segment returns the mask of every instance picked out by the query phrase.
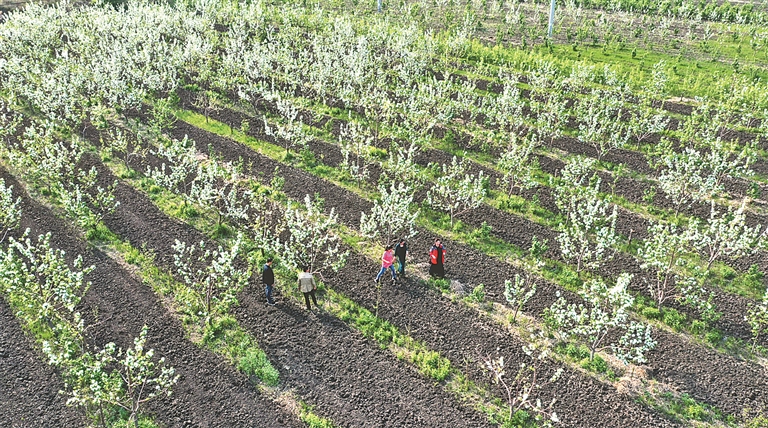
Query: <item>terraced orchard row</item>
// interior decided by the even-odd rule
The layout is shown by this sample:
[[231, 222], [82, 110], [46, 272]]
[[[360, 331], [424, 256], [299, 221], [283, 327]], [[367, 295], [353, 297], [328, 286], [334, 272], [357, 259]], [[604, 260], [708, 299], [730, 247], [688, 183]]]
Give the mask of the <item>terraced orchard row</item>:
[[[652, 50], [654, 41], [616, 47], [607, 39], [600, 60], [570, 54], [591, 46], [546, 41], [542, 47], [529, 47], [540, 5], [503, 2], [397, 3], [374, 15], [357, 2], [190, 2], [138, 2], [96, 5], [26, 6], [0, 22], [0, 308], [4, 321], [0, 344], [0, 422], [4, 426], [92, 425], [97, 426], [628, 426], [768, 426], [768, 281], [765, 277], [768, 102], [765, 66], [758, 57], [764, 11], [740, 6], [643, 5], [642, 11], [668, 10], [668, 17], [641, 16], [643, 25], [679, 28], [707, 18], [723, 42], [723, 51], [700, 73], [684, 64], [704, 58], [690, 35], [687, 55]], [[402, 240], [408, 243], [407, 273], [391, 283], [374, 282], [385, 248]], [[723, 64], [731, 54], [728, 33], [750, 37], [753, 54], [743, 66]], [[305, 267], [316, 277], [319, 308], [306, 309], [296, 278]], [[557, 42], [581, 14], [595, 15], [599, 1], [569, 4]], [[430, 249], [437, 238], [446, 246], [445, 275], [430, 276]], [[261, 273], [272, 259], [277, 305], [268, 305]], [[653, 64], [633, 64], [638, 48]], [[631, 61], [606, 49], [631, 50]]]

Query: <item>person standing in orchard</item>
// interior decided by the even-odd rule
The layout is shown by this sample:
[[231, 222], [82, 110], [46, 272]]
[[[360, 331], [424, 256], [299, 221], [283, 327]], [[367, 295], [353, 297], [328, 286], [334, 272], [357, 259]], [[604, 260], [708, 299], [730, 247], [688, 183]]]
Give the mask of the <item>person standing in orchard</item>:
[[397, 272], [403, 277], [405, 277], [405, 269], [407, 250], [407, 245], [405, 239], [401, 239], [394, 249], [394, 253], [398, 260], [399, 266]]
[[311, 310], [310, 300], [310, 296], [316, 308], [319, 308], [316, 298], [315, 292], [317, 287], [316, 282], [314, 276], [310, 272], [310, 268], [308, 267], [304, 267], [304, 271], [299, 274], [298, 279], [298, 285], [302, 293], [303, 293], [307, 309], [307, 310]]
[[273, 260], [272, 258], [268, 258], [266, 263], [263, 268], [262, 277], [262, 281], [265, 286], [265, 291], [268, 305], [272, 306], [276, 305], [272, 297], [275, 279], [274, 278], [274, 273], [271, 266], [272, 266]]
[[433, 277], [444, 278], [444, 266], [446, 250], [439, 239], [435, 239], [435, 241], [429, 252], [430, 258], [429, 260], [430, 264], [429, 274]]
[[396, 274], [394, 268], [394, 256], [395, 258], [393, 247], [390, 245], [388, 245], [385, 250], [382, 256], [382, 266], [377, 276], [376, 277], [375, 282], [378, 283], [381, 277], [386, 271], [388, 268], [391, 272], [393, 284], [397, 280]]

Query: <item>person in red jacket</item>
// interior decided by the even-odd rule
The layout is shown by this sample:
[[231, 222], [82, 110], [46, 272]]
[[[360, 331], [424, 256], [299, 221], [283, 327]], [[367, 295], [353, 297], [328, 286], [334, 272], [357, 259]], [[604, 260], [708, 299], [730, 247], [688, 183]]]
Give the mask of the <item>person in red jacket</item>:
[[385, 250], [382, 256], [382, 265], [381, 269], [376, 277], [375, 282], [378, 283], [381, 277], [386, 271], [388, 268], [391, 272], [393, 285], [397, 279], [394, 267], [394, 256], [395, 258], [393, 247], [390, 245], [388, 245]]
[[433, 246], [431, 248], [429, 253], [430, 255], [430, 267], [429, 272], [430, 276], [434, 277], [443, 278], [445, 273], [444, 270], [444, 265], [446, 252], [444, 247], [441, 242], [440, 239], [436, 239]]

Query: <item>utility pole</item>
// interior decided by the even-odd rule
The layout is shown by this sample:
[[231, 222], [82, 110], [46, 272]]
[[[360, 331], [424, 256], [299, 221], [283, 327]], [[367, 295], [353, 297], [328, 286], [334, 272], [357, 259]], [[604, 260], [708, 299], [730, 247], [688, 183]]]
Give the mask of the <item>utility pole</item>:
[[551, 39], [553, 30], [555, 13], [555, 0], [551, 0], [548, 29], [547, 36], [550, 40]]
[[377, 11], [380, 13], [382, 10], [382, 1], [384, 0], [377, 0]]

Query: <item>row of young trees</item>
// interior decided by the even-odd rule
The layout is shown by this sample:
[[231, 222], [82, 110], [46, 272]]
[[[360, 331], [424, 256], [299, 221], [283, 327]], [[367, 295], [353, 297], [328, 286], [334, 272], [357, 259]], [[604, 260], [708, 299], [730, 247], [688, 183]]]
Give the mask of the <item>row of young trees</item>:
[[[654, 78], [643, 93], [641, 107], [634, 112], [627, 107], [628, 92], [618, 78], [608, 69], [604, 70], [601, 82], [616, 85], [616, 90], [592, 90], [592, 96], [578, 98], [574, 110], [579, 128], [579, 138], [595, 147], [599, 159], [610, 150], [624, 147], [631, 137], [640, 142], [666, 129], [669, 120], [652, 107], [666, 96], [666, 73], [661, 63], [654, 70]], [[402, 94], [402, 105], [415, 108], [405, 115], [383, 114], [385, 118], [403, 118], [414, 123], [403, 127], [412, 130], [420, 126], [422, 130], [434, 126], [434, 118], [443, 117], [442, 123], [446, 125], [451, 118], [464, 111], [470, 112], [470, 117], [482, 111], [491, 123], [502, 129], [520, 130], [524, 123], [522, 109], [525, 105], [514, 85], [517, 77], [512, 77], [513, 84], [505, 84], [503, 94], [497, 97], [482, 96], [474, 92], [473, 86], [448, 79], [427, 81], [412, 79], [417, 90]], [[558, 82], [554, 69], [544, 64], [529, 76], [532, 87], [530, 109], [538, 132], [525, 143], [537, 138], [539, 132], [553, 139], [559, 134], [566, 112], [561, 94], [567, 89], [573, 94], [582, 89], [584, 84], [599, 77], [594, 71], [573, 74], [567, 85]], [[531, 171], [530, 150], [533, 145], [516, 143], [515, 133], [481, 137], [485, 141], [506, 143], [498, 166], [510, 177], [509, 171]], [[681, 166], [681, 157], [671, 150], [665, 158], [667, 167], [659, 179], [664, 183], [680, 182], [672, 178]], [[712, 163], [729, 157], [731, 152], [716, 140], [702, 145], [714, 148], [711, 153], [720, 157], [701, 162], [704, 168], [711, 166], [715, 171], [723, 166]], [[359, 156], [356, 164], [348, 168], [358, 182], [367, 175], [366, 162], [360, 163]], [[716, 173], [721, 181], [726, 175], [742, 176], [746, 171], [730, 168]], [[376, 104], [380, 106], [394, 105], [388, 99], [378, 98]], [[459, 95], [454, 99], [439, 96], [452, 91]], [[430, 118], [432, 124], [425, 127], [420, 118]], [[354, 139], [343, 144], [347, 154]], [[676, 191], [663, 183], [662, 187], [672, 194]], [[375, 97], [361, 97], [355, 105]], [[422, 139], [411, 131], [407, 131], [414, 140]], [[675, 202], [684, 203], [685, 198], [674, 198]], [[509, 118], [518, 118], [514, 125], [509, 123]], [[362, 144], [363, 139], [356, 139], [358, 147]]]
[[[737, 209], [718, 210], [713, 201], [709, 218], [705, 220], [691, 218], [685, 228], [678, 228], [675, 224], [652, 223], [648, 230], [648, 238], [642, 244], [637, 253], [641, 266], [648, 274], [645, 287], [660, 309], [671, 300], [696, 307], [708, 321], [717, 317], [711, 294], [705, 288], [708, 272], [715, 261], [725, 259], [735, 259], [751, 254], [764, 245], [764, 231], [760, 225], [748, 226], [746, 219], [744, 201]], [[598, 196], [600, 180], [593, 171], [594, 159], [576, 158], [566, 165], [558, 182], [553, 182], [558, 207], [566, 219], [557, 238], [563, 258], [575, 262], [577, 273], [586, 267], [595, 271], [616, 252], [619, 240], [615, 230], [616, 208]], [[633, 299], [626, 289], [629, 279], [619, 275], [624, 287], [611, 289], [627, 304], [620, 310], [615, 305], [617, 317], [599, 320], [594, 311], [605, 305], [605, 286], [592, 281], [580, 293], [588, 306], [567, 305], [563, 299], [549, 309], [554, 322], [569, 336], [589, 338], [591, 351], [596, 350], [598, 345], [611, 329], [624, 328], [631, 336], [621, 336], [620, 343], [631, 343], [639, 346], [630, 351], [613, 350], [617, 356], [634, 355], [637, 362], [642, 362], [643, 349], [653, 349], [649, 331], [629, 322], [621, 313], [630, 307]], [[758, 304], [751, 307], [746, 319], [752, 325], [754, 343], [765, 333], [762, 306]], [[693, 262], [701, 254], [706, 265], [704, 270], [698, 270]]]
[[[286, 31], [273, 32], [264, 17], [264, 10], [256, 6], [246, 11], [256, 24], [247, 26], [221, 12], [196, 17], [180, 25], [159, 15], [181, 16], [185, 11], [147, 7], [126, 10], [128, 16], [149, 12], [156, 27], [147, 31], [134, 21], [127, 24], [133, 32], [153, 31], [146, 40], [163, 40], [171, 36], [188, 41], [185, 48], [161, 43], [144, 47], [145, 56], [156, 59], [139, 64], [125, 59], [108, 63], [113, 69], [102, 71], [107, 65], [95, 53], [79, 54], [86, 48], [100, 49], [92, 44], [103, 31], [84, 21], [59, 12], [46, 11], [43, 15], [50, 19], [39, 32], [46, 34], [63, 28], [69, 37], [56, 41], [55, 46], [66, 51], [78, 52], [76, 64], [71, 56], [47, 57], [38, 52], [32, 59], [70, 71], [59, 79], [57, 85], [78, 96], [67, 98], [69, 105], [47, 112], [50, 116], [78, 123], [89, 116], [93, 122], [103, 107], [129, 108], [150, 91], [168, 90], [178, 83], [178, 77], [188, 70], [176, 58], [197, 60], [200, 85], [228, 92], [234, 85], [244, 101], [270, 100], [275, 102], [286, 123], [265, 127], [289, 148], [303, 134], [295, 106], [265, 79], [270, 74], [291, 81], [286, 89], [306, 87], [347, 94], [345, 104], [357, 108], [376, 120], [376, 140], [379, 127], [402, 117], [416, 126], [405, 126], [409, 130], [425, 129], [422, 118], [431, 118], [432, 124], [448, 124], [452, 118], [466, 112], [473, 116], [483, 113], [502, 129], [520, 130], [524, 102], [516, 88], [517, 76], [506, 74], [504, 95], [497, 98], [477, 94], [473, 83], [445, 75], [441, 80], [430, 78], [430, 64], [419, 58], [422, 53], [428, 58], [436, 55], [439, 45], [425, 36], [416, 37], [412, 28], [384, 36], [368, 30], [358, 43], [354, 37], [363, 30], [350, 21], [337, 22], [327, 33], [320, 31], [310, 40], [302, 40], [300, 28], [309, 21], [319, 25], [326, 17], [292, 10], [282, 22]], [[569, 96], [576, 96], [589, 81], [621, 86], [620, 80], [607, 69], [600, 73], [576, 65], [566, 85], [551, 63], [540, 63], [529, 75], [532, 89], [528, 122], [536, 126], [542, 136], [553, 138], [559, 135], [566, 118], [565, 101]], [[621, 147], [630, 133], [641, 138], [649, 123], [659, 128], [659, 115], [643, 116], [650, 108], [642, 108], [635, 125], [622, 125], [625, 98], [623, 90], [593, 91], [593, 96], [581, 98], [574, 111], [581, 128], [580, 138], [595, 144], [599, 157], [612, 148]], [[33, 88], [34, 70], [13, 68], [16, 61], [5, 62], [13, 97], [36, 108], [52, 108], [58, 104], [23, 91]], [[516, 145], [506, 132], [489, 139], [505, 142], [502, 170], [509, 171], [515, 166], [530, 170], [530, 145]], [[124, 82], [126, 93], [118, 93], [114, 80], [97, 79], [106, 74], [149, 77], [139, 82], [138, 78]], [[218, 19], [233, 20], [233, 26], [224, 38], [213, 33], [207, 23]], [[101, 74], [71, 76], [74, 65], [97, 63]], [[663, 73], [656, 73], [661, 80], [648, 87], [651, 101], [664, 99]], [[88, 9], [86, 17], [108, 22], [109, 12]], [[340, 56], [355, 62], [355, 67], [339, 67], [340, 62], [329, 60]], [[12, 34], [8, 52], [27, 52], [14, 43], [18, 35]], [[383, 88], [390, 84], [398, 78], [394, 100]], [[394, 105], [413, 106], [403, 115], [395, 114]], [[387, 64], [399, 64], [393, 72], [381, 74], [380, 70], [388, 70]], [[126, 38], [122, 42], [129, 51], [135, 42]], [[214, 53], [224, 50], [220, 68]], [[352, 174], [366, 174], [358, 162]], [[257, 42], [241, 45], [227, 40]], [[108, 90], [97, 85], [113, 82]], [[397, 89], [416, 86], [418, 91]], [[266, 31], [268, 43], [261, 37]], [[348, 142], [359, 146], [360, 140]], [[175, 58], [171, 62], [161, 58]]]
[[[748, 226], [746, 216], [746, 200], [739, 207], [720, 210], [712, 201], [709, 219], [691, 218], [685, 228], [653, 221], [648, 230], [648, 238], [639, 249], [637, 256], [652, 279], [647, 285], [650, 294], [660, 308], [669, 299], [685, 301], [700, 307], [708, 302], [701, 286], [713, 263], [718, 260], [735, 259], [749, 255], [764, 247], [764, 230], [760, 225]], [[574, 158], [562, 171], [558, 182], [553, 182], [556, 192], [556, 203], [567, 220], [560, 226], [561, 232], [558, 239], [563, 257], [575, 263], [577, 272], [587, 267], [595, 271], [606, 261], [611, 259], [618, 248], [619, 238], [616, 232], [616, 207], [601, 199], [598, 194], [600, 180], [593, 170], [594, 160]], [[680, 276], [680, 272], [696, 271], [691, 263], [700, 254], [706, 264], [702, 276]]]
[[[297, 270], [309, 267], [313, 273], [320, 273], [325, 269], [337, 270], [345, 264], [346, 253], [340, 250], [338, 236], [334, 233], [337, 227], [337, 217], [332, 210], [326, 214], [321, 199], [306, 197], [302, 204], [290, 203], [283, 207], [269, 193], [280, 190], [280, 178], [276, 170], [272, 190], [252, 184], [250, 178], [242, 173], [243, 165], [230, 165], [213, 155], [204, 155], [197, 150], [195, 142], [187, 138], [180, 140], [163, 138], [157, 140], [149, 151], [161, 160], [160, 166], [148, 167], [146, 174], [157, 184], [182, 198], [184, 206], [210, 210], [218, 218], [218, 228], [226, 228], [222, 222], [241, 227], [247, 231], [249, 240], [264, 254], [279, 254], [281, 260], [291, 268]], [[186, 282], [200, 288], [199, 296], [203, 301], [201, 310], [207, 320], [212, 312], [226, 313], [231, 301], [247, 282], [248, 277], [234, 267], [244, 237], [239, 235], [229, 249], [207, 250], [201, 241], [199, 251], [181, 242], [176, 243], [178, 269], [182, 270]], [[204, 260], [208, 270], [186, 271], [187, 267], [198, 265]], [[224, 305], [222, 310], [212, 311], [216, 303], [211, 299], [219, 299]], [[211, 275], [217, 272], [226, 272], [227, 281]], [[215, 287], [225, 290], [227, 294], [216, 297]]]
[[0, 151], [13, 165], [26, 173], [31, 181], [43, 191], [62, 205], [66, 214], [87, 231], [93, 230], [104, 216], [113, 212], [119, 204], [114, 195], [116, 182], [104, 187], [99, 184], [97, 171], [95, 167], [86, 170], [80, 167], [86, 150], [85, 144], [77, 137], [65, 141], [59, 137], [59, 133], [51, 122], [38, 123], [33, 121], [15, 138], [0, 146]]
[[[168, 396], [178, 379], [173, 368], [166, 363], [164, 358], [155, 359], [153, 349], [146, 349], [148, 331], [146, 325], [134, 340], [133, 346], [123, 349], [110, 342], [102, 347], [94, 346], [86, 340], [86, 324], [79, 310], [83, 297], [91, 285], [85, 278], [95, 267], [84, 267], [82, 256], [77, 256], [70, 263], [65, 252], [52, 246], [50, 233], [31, 239], [26, 231], [19, 240], [12, 237], [0, 250], [0, 277], [1, 291], [27, 330], [35, 337], [49, 363], [61, 371], [68, 397], [67, 404], [83, 407], [96, 424], [107, 427], [123, 418], [131, 425], [136, 424], [146, 403], [160, 396]], [[13, 189], [0, 180], [0, 218], [4, 239], [8, 232], [17, 228], [21, 217], [20, 198], [13, 198]]]

